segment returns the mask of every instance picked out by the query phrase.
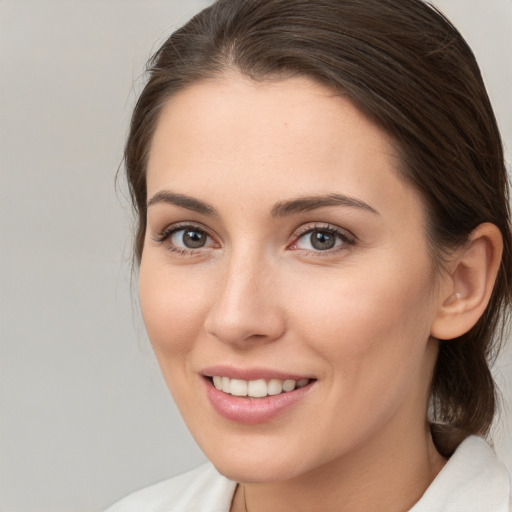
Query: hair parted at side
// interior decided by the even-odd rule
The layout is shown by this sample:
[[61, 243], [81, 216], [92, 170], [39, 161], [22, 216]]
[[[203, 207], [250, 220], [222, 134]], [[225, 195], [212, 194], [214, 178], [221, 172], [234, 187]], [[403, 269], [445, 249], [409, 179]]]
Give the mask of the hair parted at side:
[[456, 340], [442, 341], [432, 383], [433, 422], [434, 441], [442, 454], [449, 455], [468, 434], [487, 434], [495, 413], [496, 391], [489, 367], [499, 347], [512, 297], [512, 250], [507, 173], [497, 124], [474, 56], [458, 31], [434, 8], [419, 0], [219, 0], [198, 14], [169, 38], [150, 60], [148, 68], [149, 79], [136, 104], [125, 149], [125, 165], [133, 203], [138, 219], [134, 253], [139, 263], [142, 255], [146, 225], [146, 166], [152, 137], [162, 108], [174, 94], [192, 84], [219, 76], [233, 69], [257, 81], [273, 80], [298, 75], [310, 77], [348, 98], [396, 141], [401, 157], [401, 173], [422, 194], [428, 217], [428, 235], [434, 262], [442, 262], [442, 252], [462, 245], [479, 224], [490, 221], [500, 229], [504, 242], [503, 258], [491, 300], [485, 312], [473, 329]]

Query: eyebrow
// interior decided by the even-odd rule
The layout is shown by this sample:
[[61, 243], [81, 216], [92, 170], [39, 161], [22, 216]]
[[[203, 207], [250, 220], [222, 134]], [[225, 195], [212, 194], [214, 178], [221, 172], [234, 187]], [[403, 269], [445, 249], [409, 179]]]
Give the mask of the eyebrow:
[[274, 205], [271, 213], [272, 217], [280, 217], [313, 210], [324, 207], [335, 206], [342, 206], [358, 208], [368, 211], [374, 214], [379, 215], [378, 211], [368, 204], [358, 199], [344, 195], [336, 194], [330, 194], [323, 196], [308, 196], [288, 201], [280, 202]]
[[[281, 217], [309, 211], [324, 207], [335, 206], [341, 206], [359, 208], [370, 212], [374, 214], [379, 215], [378, 211], [368, 204], [361, 200], [344, 195], [336, 194], [331, 194], [327, 195], [302, 197], [291, 200], [276, 203], [271, 210], [271, 217]], [[190, 196], [176, 193], [167, 190], [163, 190], [156, 193], [147, 203], [148, 208], [154, 204], [163, 203], [170, 204], [206, 215], [213, 216], [219, 216], [214, 207], [204, 202]]]
[[156, 193], [147, 203], [148, 208], [154, 204], [163, 203], [170, 204], [206, 215], [214, 216], [218, 216], [217, 212], [211, 205], [187, 195], [174, 193], [166, 190], [163, 190]]

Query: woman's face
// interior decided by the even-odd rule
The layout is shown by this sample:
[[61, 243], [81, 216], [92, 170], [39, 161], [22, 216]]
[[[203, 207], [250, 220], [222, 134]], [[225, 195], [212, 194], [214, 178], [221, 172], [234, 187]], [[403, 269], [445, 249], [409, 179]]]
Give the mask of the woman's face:
[[428, 335], [438, 309], [440, 286], [433, 287], [434, 275], [427, 249], [424, 211], [418, 195], [397, 173], [396, 151], [388, 137], [344, 98], [303, 77], [261, 84], [234, 74], [217, 80], [194, 85], [175, 96], [164, 108], [150, 150], [147, 175], [148, 223], [140, 270], [140, 300], [147, 331], [167, 383], [190, 430], [205, 453], [224, 474], [239, 481], [270, 481], [287, 479], [346, 460], [358, 453], [374, 453], [378, 447], [407, 445], [407, 439], [424, 431], [430, 379], [437, 348]]

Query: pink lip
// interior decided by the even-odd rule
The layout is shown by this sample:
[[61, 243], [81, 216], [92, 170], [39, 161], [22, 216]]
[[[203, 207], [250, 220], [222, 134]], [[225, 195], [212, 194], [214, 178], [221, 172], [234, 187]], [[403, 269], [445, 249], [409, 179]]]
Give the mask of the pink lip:
[[305, 378], [314, 379], [314, 376], [286, 373], [276, 370], [255, 367], [243, 369], [222, 365], [205, 368], [201, 371], [201, 374], [207, 377], [220, 376], [225, 376], [231, 378], [246, 380], [252, 380], [263, 379], [268, 380], [272, 379], [285, 380], [291, 379], [297, 381]]
[[[216, 389], [210, 379], [204, 378], [206, 393], [215, 411], [224, 418], [239, 423], [249, 425], [263, 423], [269, 421], [300, 402], [311, 389], [315, 382], [314, 380], [304, 387], [280, 394], [261, 398], [239, 397], [233, 396]], [[215, 375], [227, 376], [231, 378], [242, 378], [246, 380], [254, 380], [258, 378], [286, 380], [288, 378], [298, 380], [305, 377], [297, 377], [271, 372], [267, 374], [262, 370], [246, 371], [237, 371], [217, 368], [212, 374], [208, 369], [201, 373], [206, 376]], [[246, 376], [251, 373], [251, 377]]]

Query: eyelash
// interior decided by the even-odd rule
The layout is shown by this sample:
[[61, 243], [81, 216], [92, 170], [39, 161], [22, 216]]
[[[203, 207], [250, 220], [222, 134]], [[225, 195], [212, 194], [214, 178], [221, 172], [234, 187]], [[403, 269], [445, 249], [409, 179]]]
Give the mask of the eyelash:
[[319, 257], [326, 257], [331, 256], [352, 247], [356, 244], [356, 237], [347, 231], [333, 225], [324, 223], [314, 223], [300, 227], [293, 235], [294, 241], [286, 247], [292, 249], [297, 245], [300, 239], [301, 239], [307, 235], [316, 232], [326, 233], [333, 236], [342, 242], [338, 246], [325, 250], [310, 250], [297, 248], [295, 247], [295, 250], [300, 250], [310, 256]]
[[[339, 252], [346, 250], [356, 244], [356, 238], [350, 233], [330, 224], [320, 223], [315, 223], [303, 226], [294, 232], [293, 237], [293, 241], [287, 245], [287, 249], [294, 250], [300, 250], [305, 253], [316, 257], [331, 256]], [[296, 246], [300, 239], [316, 231], [326, 233], [341, 241], [341, 243], [332, 248], [324, 250], [310, 250], [297, 248]], [[172, 238], [172, 236], [179, 232], [188, 230], [200, 233], [202, 233], [216, 243], [215, 239], [206, 228], [198, 224], [188, 223], [181, 223], [172, 225], [167, 227], [153, 239], [158, 243], [163, 245]], [[211, 249], [211, 247], [202, 247], [195, 249], [177, 247], [169, 243], [167, 247], [168, 250], [181, 256], [194, 255], [201, 251]]]
[[[173, 235], [181, 231], [185, 231], [187, 230], [202, 233], [210, 239], [215, 241], [214, 237], [209, 232], [209, 231], [200, 225], [191, 223], [181, 223], [179, 224], [174, 224], [165, 228], [161, 233], [157, 235], [154, 239], [158, 244], [164, 244], [171, 239]], [[181, 256], [189, 256], [197, 254], [199, 251], [203, 251], [210, 248], [208, 247], [202, 247], [197, 249], [177, 247], [169, 243], [170, 244], [166, 244], [168, 250]]]

